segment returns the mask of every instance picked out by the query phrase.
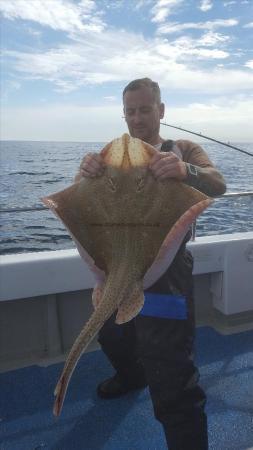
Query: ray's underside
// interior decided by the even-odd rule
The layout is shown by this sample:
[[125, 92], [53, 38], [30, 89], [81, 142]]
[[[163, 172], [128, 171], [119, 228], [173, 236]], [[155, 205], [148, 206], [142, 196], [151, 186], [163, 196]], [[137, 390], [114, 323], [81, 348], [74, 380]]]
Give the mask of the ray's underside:
[[143, 289], [154, 283], [170, 265], [190, 225], [196, 218], [212, 201], [207, 196], [181, 182], [172, 179], [161, 181], [155, 180], [148, 166], [150, 160], [157, 150], [142, 141], [124, 135], [106, 146], [101, 153], [106, 166], [102, 176], [91, 178], [85, 178], [64, 190], [43, 199], [44, 203], [61, 219], [73, 238], [81, 255], [94, 273], [97, 281], [93, 294], [94, 313], [86, 324], [72, 347], [56, 389], [56, 397], [54, 411], [56, 415], [60, 413], [68, 383], [75, 366], [82, 353], [107, 319], [117, 310], [116, 322], [122, 323], [132, 319], [141, 310], [144, 300]]

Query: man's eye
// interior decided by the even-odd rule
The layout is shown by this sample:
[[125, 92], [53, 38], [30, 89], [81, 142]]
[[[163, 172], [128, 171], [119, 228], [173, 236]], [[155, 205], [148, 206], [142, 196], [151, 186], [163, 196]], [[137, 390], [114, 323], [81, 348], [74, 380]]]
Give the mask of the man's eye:
[[139, 111], [143, 114], [148, 114], [153, 110], [150, 108], [143, 108]]
[[126, 113], [127, 116], [130, 116], [134, 114], [134, 110], [127, 110]]

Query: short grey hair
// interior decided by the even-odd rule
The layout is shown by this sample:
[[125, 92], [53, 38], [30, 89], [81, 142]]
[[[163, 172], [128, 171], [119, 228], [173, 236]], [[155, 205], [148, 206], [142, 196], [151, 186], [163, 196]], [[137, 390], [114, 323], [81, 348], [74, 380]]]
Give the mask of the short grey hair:
[[149, 88], [152, 91], [154, 100], [155, 101], [159, 104], [161, 103], [161, 94], [159, 85], [157, 82], [153, 81], [149, 78], [145, 77], [147, 78], [144, 78], [136, 79], [132, 81], [124, 88], [123, 93], [123, 99], [124, 101], [124, 96], [127, 91], [132, 91], [137, 90], [143, 87]]

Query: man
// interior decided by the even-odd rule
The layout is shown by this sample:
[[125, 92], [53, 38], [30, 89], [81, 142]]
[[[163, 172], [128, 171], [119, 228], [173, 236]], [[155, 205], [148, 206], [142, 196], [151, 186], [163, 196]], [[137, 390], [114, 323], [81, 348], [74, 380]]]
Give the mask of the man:
[[[116, 325], [114, 316], [107, 321], [99, 334], [99, 341], [103, 350], [116, 370], [116, 375], [98, 385], [97, 392], [100, 397], [109, 399], [123, 395], [132, 390], [149, 386], [156, 418], [162, 423], [168, 445], [171, 450], [204, 450], [208, 449], [207, 422], [204, 410], [206, 399], [205, 394], [198, 384], [199, 375], [193, 361], [194, 317], [192, 264], [191, 254], [186, 249], [186, 243], [190, 237], [188, 233], [173, 262], [161, 278], [145, 292], [145, 302], [143, 310], [134, 320], [122, 325]], [[161, 101], [159, 85], [148, 78], [131, 81], [123, 91], [124, 113], [130, 135], [143, 140], [161, 151], [151, 159], [150, 169], [156, 179], [160, 180], [174, 178], [184, 182], [211, 196], [222, 195], [226, 189], [224, 180], [201, 147], [189, 141], [181, 140], [176, 142], [164, 140], [160, 135], [160, 121], [164, 116], [164, 105]], [[103, 162], [99, 154], [91, 153], [83, 159], [76, 181], [82, 176], [98, 176], [103, 173]], [[147, 301], [153, 313], [146, 313], [145, 306]], [[156, 306], [163, 303], [163, 312]], [[185, 312], [182, 316], [182, 304]]]

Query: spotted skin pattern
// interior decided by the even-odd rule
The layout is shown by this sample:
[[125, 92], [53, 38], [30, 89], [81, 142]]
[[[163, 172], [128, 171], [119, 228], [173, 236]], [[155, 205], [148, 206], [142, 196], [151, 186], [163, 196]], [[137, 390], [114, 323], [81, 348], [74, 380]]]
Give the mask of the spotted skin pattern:
[[94, 273], [97, 280], [92, 299], [95, 310], [74, 343], [70, 352], [55, 390], [54, 414], [58, 416], [61, 411], [71, 375], [81, 355], [109, 317], [117, 310], [116, 322], [120, 324], [129, 321], [139, 313], [144, 303], [143, 289], [151, 285], [161, 276], [171, 263], [190, 225], [196, 218], [212, 201], [205, 195], [181, 182], [172, 179], [163, 181], [155, 180], [147, 165], [157, 150], [140, 140], [125, 134], [120, 138], [115, 139], [100, 152], [106, 166], [103, 175], [93, 178], [84, 178], [62, 191], [42, 199], [62, 221], [70, 233], [81, 255]]

